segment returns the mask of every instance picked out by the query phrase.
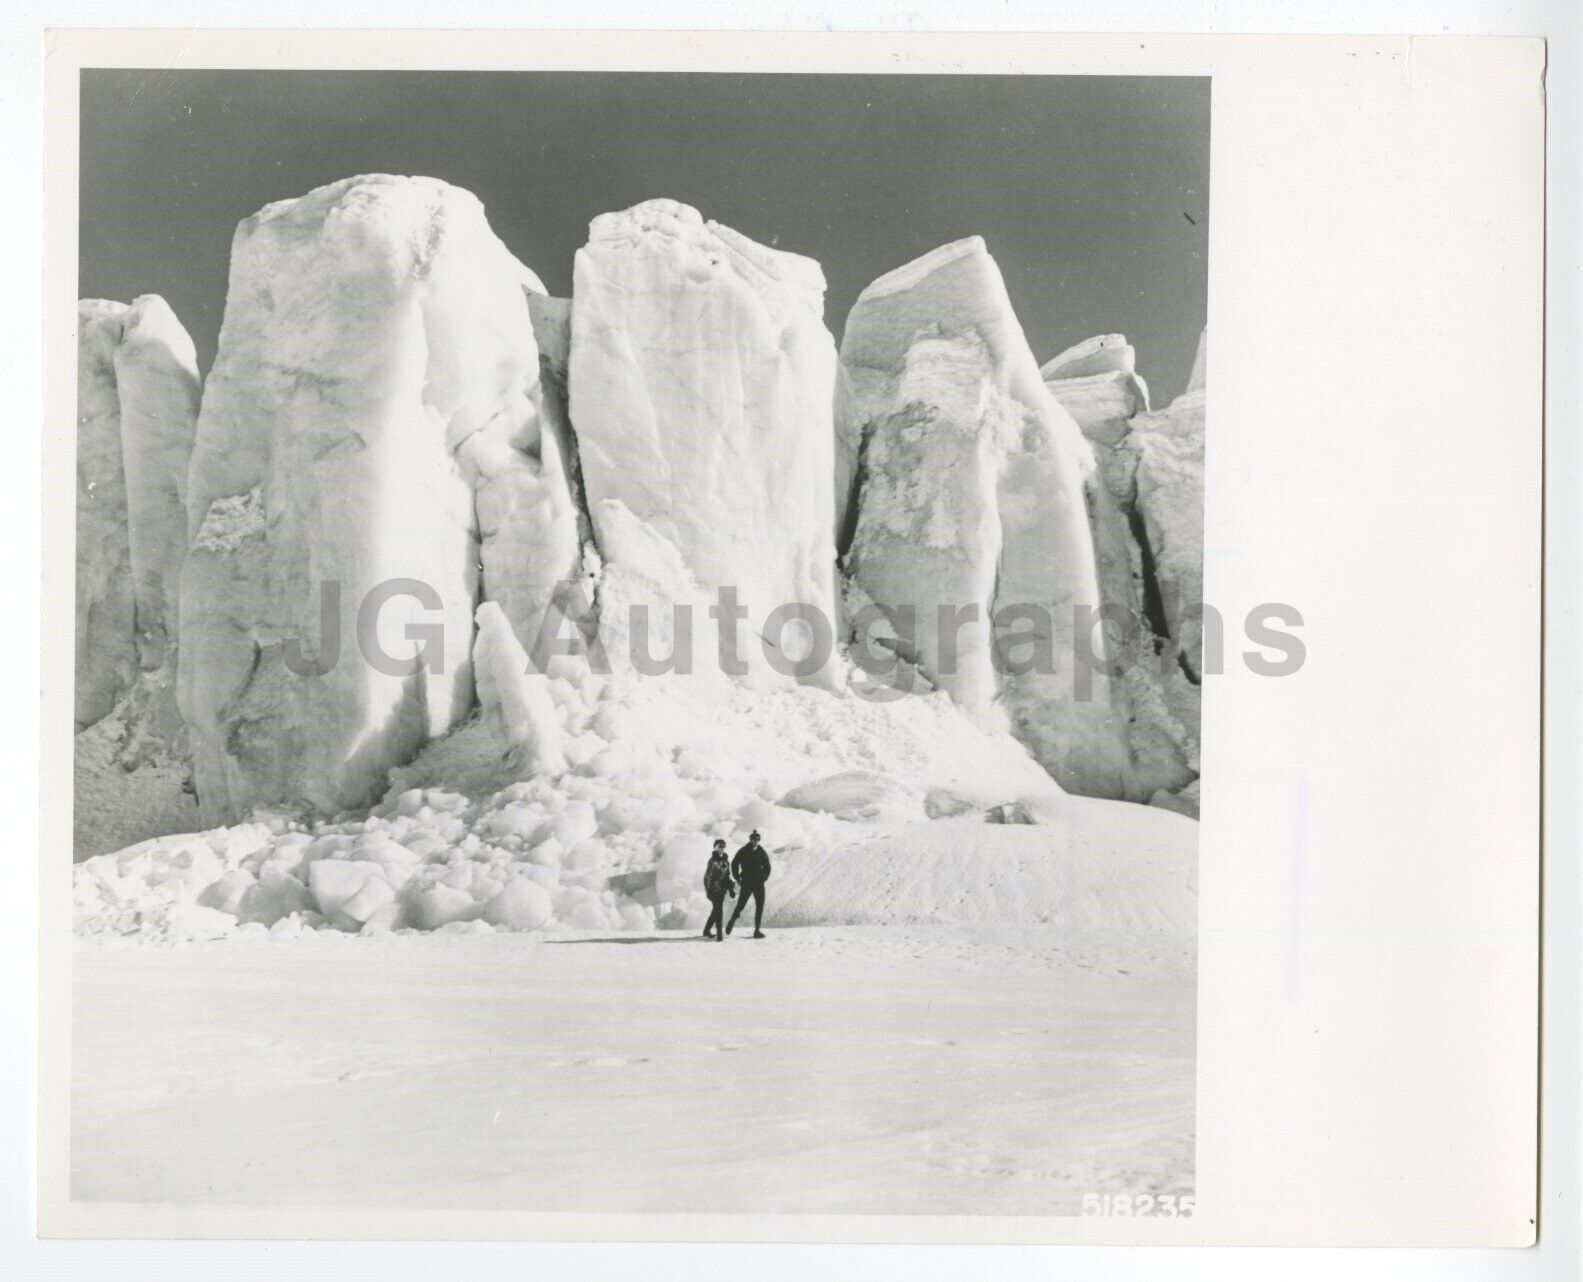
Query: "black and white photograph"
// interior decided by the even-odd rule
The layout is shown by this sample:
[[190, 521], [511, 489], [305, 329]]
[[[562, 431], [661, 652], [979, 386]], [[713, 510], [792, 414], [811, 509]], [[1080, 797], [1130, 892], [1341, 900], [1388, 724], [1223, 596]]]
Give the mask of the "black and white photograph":
[[40, 280], [40, 315], [0, 308], [17, 440], [14, 558], [40, 609], [3, 630], [29, 710], [0, 741], [0, 789], [15, 782], [22, 928], [0, 931], [13, 1101], [20, 1277], [244, 1277], [919, 1276], [1121, 1270], [1115, 1276], [1265, 1277], [1268, 1248], [1350, 1247], [1360, 1276], [1399, 1276], [1397, 1247], [1536, 1260], [1567, 1245], [1566, 1129], [1577, 1105], [1567, 863], [1545, 808], [1575, 795], [1546, 705], [1572, 637], [1545, 558], [1570, 542], [1551, 494], [1556, 380], [1583, 368], [1553, 345], [1546, 266], [1566, 204], [1546, 183], [1565, 130], [1549, 105], [1561, 64], [1513, 17], [1498, 35], [1229, 34], [1035, 28], [974, 31], [841, 27], [564, 27], [401, 29], [353, 1], [300, 26], [50, 28], [36, 56], [41, 200], [0, 202], [21, 295]]
[[[1200, 77], [122, 70], [81, 73], [70, 1189], [77, 1202], [556, 1211], [1193, 1216], [1195, 1204], [1195, 983], [1201, 690], [1223, 663], [1223, 629], [1203, 601], [1211, 79]], [[1275, 666], [1302, 653], [1274, 615], [1263, 638]]]

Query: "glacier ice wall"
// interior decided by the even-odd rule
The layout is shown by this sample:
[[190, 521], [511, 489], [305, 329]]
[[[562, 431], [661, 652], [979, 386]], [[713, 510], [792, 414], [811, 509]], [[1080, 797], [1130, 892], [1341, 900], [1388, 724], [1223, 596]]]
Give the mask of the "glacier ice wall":
[[[545, 531], [552, 554], [544, 558], [544, 569], [538, 578], [534, 600], [539, 611], [537, 626], [545, 638], [588, 641], [596, 632], [593, 585], [599, 568], [581, 469], [580, 452], [569, 409], [569, 377], [572, 300], [530, 293], [527, 300], [539, 357], [541, 430], [546, 438], [541, 451], [541, 472], [548, 476], [553, 462], [562, 470], [551, 512], [554, 521]], [[523, 646], [535, 646], [533, 621], [519, 619], [514, 626]], [[573, 595], [557, 590], [558, 582], [576, 580], [581, 590]]]
[[140, 665], [146, 671], [161, 667], [176, 639], [181, 567], [185, 558], [187, 476], [199, 408], [200, 384], [194, 343], [165, 300], [155, 294], [137, 297], [124, 315], [122, 339], [115, 352], [115, 371], [121, 410], [122, 451], [127, 485], [129, 553], [136, 604], [137, 635]]
[[1202, 620], [1196, 609], [1203, 599], [1204, 473], [1204, 442], [1206, 392], [1203, 382], [1203, 345], [1201, 341], [1193, 377], [1196, 382], [1162, 410], [1139, 414], [1131, 420], [1129, 442], [1137, 457], [1136, 474], [1137, 507], [1143, 519], [1160, 588], [1162, 606], [1172, 645], [1194, 682], [1203, 675]]
[[128, 305], [98, 299], [79, 302], [79, 372], [76, 733], [74, 741], [73, 845], [78, 858], [115, 849], [141, 839], [195, 827], [198, 820], [188, 784], [186, 732], [175, 699], [176, 639], [180, 573], [186, 550], [185, 485], [200, 392], [193, 342], [162, 297], [145, 294]]
[[[201, 403], [191, 341], [162, 299], [81, 303], [77, 524], [79, 794], [166, 831], [189, 827], [188, 751], [203, 824], [230, 823], [259, 808], [328, 815], [374, 803], [397, 768], [480, 709], [493, 741], [524, 776], [582, 769], [595, 744], [546, 700], [577, 664], [542, 664], [536, 641], [577, 631], [617, 663], [613, 688], [659, 723], [685, 698], [710, 706], [772, 686], [823, 699], [766, 673], [758, 631], [774, 606], [812, 604], [845, 636], [840, 610], [875, 604], [910, 676], [942, 689], [989, 736], [1005, 728], [1070, 792], [1194, 805], [1201, 641], [1191, 606], [1201, 595], [1204, 354], [1183, 397], [1156, 412], [1122, 335], [1089, 338], [1038, 368], [995, 263], [976, 236], [940, 248], [874, 281], [856, 301], [838, 357], [822, 316], [824, 278], [816, 262], [759, 245], [675, 201], [655, 200], [595, 219], [574, 267], [574, 299], [554, 299], [492, 233], [477, 198], [437, 180], [369, 174], [268, 206], [237, 227], [220, 350]], [[728, 647], [748, 660], [745, 687], [716, 671], [636, 682], [682, 636], [669, 605], [692, 606], [693, 655], [703, 668]], [[1147, 621], [1144, 659], [1090, 672], [1079, 657], [1126, 654], [1121, 634], [1078, 635], [1084, 613], [1107, 603]], [[743, 624], [710, 617], [715, 590], [731, 587], [747, 611]], [[838, 649], [814, 680], [834, 690], [855, 675]], [[958, 627], [941, 628], [940, 608], [972, 611]], [[1016, 666], [1030, 646], [1051, 668]]]
[[127, 496], [120, 428], [120, 406], [115, 377], [114, 353], [122, 333], [125, 305], [104, 300], [84, 300], [79, 304], [76, 476], [75, 720], [78, 730], [102, 718], [133, 680], [137, 670], [135, 607], [126, 516]]
[[[1010, 440], [1020, 427], [1017, 406], [994, 385], [992, 359], [978, 332], [968, 329], [949, 336], [925, 330], [906, 348], [898, 375], [864, 397], [873, 412], [867, 423], [862, 485], [848, 565], [858, 584], [912, 643], [901, 647], [902, 657], [914, 663], [963, 708], [982, 719], [996, 700], [999, 686], [991, 663], [992, 631], [990, 621], [1003, 542], [996, 495]], [[873, 383], [869, 371], [858, 369], [855, 384]], [[971, 614], [958, 624], [959, 608]], [[941, 626], [942, 609], [952, 621]]]
[[607, 536], [600, 519], [610, 500], [675, 546], [692, 578], [705, 592], [734, 588], [754, 628], [780, 605], [811, 605], [834, 619], [834, 343], [822, 320], [823, 274], [811, 259], [763, 247], [674, 200], [653, 200], [593, 220], [588, 243], [575, 257], [569, 395], [587, 501], [601, 549]]
[[[1101, 602], [1084, 488], [1094, 472], [1093, 454], [1074, 421], [1050, 395], [1009, 301], [1001, 274], [980, 237], [972, 237], [937, 249], [875, 281], [860, 295], [847, 321], [840, 354], [851, 381], [851, 418], [861, 439], [856, 524], [847, 563], [858, 585], [900, 625], [902, 609], [913, 609], [919, 661], [926, 674], [980, 714], [991, 700], [1009, 715], [1014, 732], [1065, 787], [1091, 795], [1119, 796], [1124, 788], [1125, 750], [1103, 671], [1076, 671], [1080, 611], [1096, 611]], [[916, 540], [889, 536], [900, 528], [888, 515], [899, 497], [923, 513], [953, 489], [961, 529], [994, 528], [999, 537], [956, 540], [941, 530], [936, 541], [956, 572], [919, 560]], [[990, 482], [968, 485], [969, 467], [936, 497], [924, 492], [941, 474], [913, 475], [922, 455], [933, 453], [937, 469], [950, 434], [972, 436]], [[940, 604], [973, 611], [981, 622], [938, 627]], [[953, 671], [940, 664], [947, 631], [956, 635]], [[955, 372], [937, 381], [918, 377], [924, 363]], [[1086, 644], [1102, 660], [1103, 640], [1096, 636]], [[999, 643], [1003, 661], [996, 672], [992, 654]], [[1027, 662], [1030, 649], [1044, 656], [1043, 664]], [[943, 364], [938, 358], [948, 347], [956, 354]]]
[[1073, 414], [1095, 452], [1100, 482], [1090, 490], [1090, 513], [1102, 594], [1141, 625], [1142, 634], [1114, 693], [1125, 715], [1132, 758], [1128, 796], [1142, 801], [1162, 790], [1174, 793], [1196, 777], [1199, 729], [1200, 625], [1192, 608], [1201, 600], [1204, 372], [1204, 341], [1201, 337], [1189, 389], [1163, 410], [1151, 412], [1147, 387], [1135, 372], [1133, 350], [1121, 335], [1102, 335], [1078, 344], [1046, 364], [1041, 371], [1051, 394]]
[[[1101, 597], [1133, 619], [1145, 619], [1147, 609], [1137, 546], [1130, 525], [1136, 458], [1130, 451], [1119, 448], [1133, 415], [1148, 410], [1148, 388], [1133, 369], [1133, 350], [1120, 335], [1104, 335], [1075, 346], [1046, 364], [1040, 371], [1052, 396], [1071, 415], [1093, 448], [1097, 471], [1089, 486], [1088, 505]], [[1112, 653], [1120, 649], [1124, 641], [1113, 630], [1108, 634]]]
[[79, 302], [77, 550], [77, 728], [99, 721], [127, 691], [139, 672], [155, 672], [165, 666], [175, 635], [180, 573], [186, 546], [185, 486], [200, 393], [193, 342], [163, 298], [145, 294], [127, 305], [102, 299]]
[[188, 560], [182, 584], [180, 700], [192, 734], [196, 785], [205, 822], [227, 822], [261, 804], [330, 812], [372, 801], [383, 789], [387, 771], [468, 714], [473, 702], [471, 646], [480, 579], [515, 627], [532, 628], [546, 569], [536, 556], [546, 546], [571, 556], [576, 531], [558, 462], [538, 428], [538, 359], [526, 297], [543, 286], [495, 237], [475, 196], [435, 180], [374, 175], [348, 179], [264, 208], [237, 227], [219, 351], [205, 391], [190, 476]]

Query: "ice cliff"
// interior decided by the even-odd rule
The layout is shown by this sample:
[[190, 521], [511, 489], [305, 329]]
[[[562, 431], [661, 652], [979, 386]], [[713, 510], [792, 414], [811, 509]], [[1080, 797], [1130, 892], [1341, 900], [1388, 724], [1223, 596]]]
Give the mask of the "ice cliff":
[[[188, 561], [183, 581], [181, 703], [192, 732], [197, 792], [206, 822], [227, 822], [262, 804], [331, 812], [373, 801], [391, 769], [468, 715], [474, 699], [471, 659], [474, 609], [481, 595], [498, 602], [513, 627], [532, 638], [554, 582], [570, 572], [581, 553], [562, 448], [539, 416], [539, 358], [526, 296], [544, 289], [492, 233], [475, 196], [437, 181], [376, 175], [345, 180], [263, 209], [237, 227], [220, 348], [205, 391], [191, 473]], [[376, 664], [352, 647], [384, 655]]]
[[77, 722], [80, 727], [100, 719], [130, 686], [136, 673], [161, 669], [176, 631], [179, 579], [186, 548], [186, 475], [198, 409], [199, 381], [193, 342], [163, 298], [144, 294], [129, 306], [105, 300], [83, 300], [79, 305], [77, 635]]
[[[1147, 387], [1134, 370], [1134, 351], [1121, 335], [1102, 335], [1077, 345], [1045, 364], [1041, 372], [1052, 395], [1072, 414], [1095, 451], [1099, 481], [1090, 492], [1090, 517], [1101, 589], [1105, 601], [1139, 623], [1139, 631], [1115, 691], [1117, 707], [1125, 717], [1132, 759], [1128, 795], [1196, 812], [1196, 791], [1183, 800], [1172, 797], [1197, 777], [1201, 627], [1196, 609], [1202, 598], [1202, 562], [1205, 339], [1201, 336], [1188, 389], [1163, 410], [1151, 411]], [[1124, 643], [1112, 636], [1113, 653]]]
[[[994, 260], [976, 236], [939, 248], [871, 283], [849, 314], [839, 355], [823, 319], [824, 276], [814, 261], [760, 245], [672, 200], [595, 217], [575, 262], [573, 299], [554, 299], [494, 234], [476, 197], [436, 180], [370, 174], [267, 206], [237, 227], [219, 352], [201, 397], [191, 341], [160, 298], [80, 304], [76, 704], [79, 857], [170, 832], [247, 821], [336, 827], [415, 789], [491, 796], [521, 784], [556, 837], [526, 832], [468, 902], [507, 921], [619, 917], [517, 888], [503, 867], [536, 859], [542, 891], [632, 874], [703, 821], [725, 833], [771, 819], [794, 831], [808, 798], [841, 797], [840, 814], [894, 823], [1057, 812], [1060, 791], [1195, 807], [1202, 537], [1203, 356], [1184, 395], [1156, 412], [1120, 335], [1089, 339], [1038, 368]], [[280, 904], [317, 902], [326, 921], [444, 922], [461, 883], [424, 884], [424, 904], [371, 899], [332, 869], [320, 886], [271, 881]], [[823, 666], [788, 677], [796, 625], [778, 657], [760, 635], [772, 609], [814, 606], [838, 640]], [[856, 613], [899, 657], [890, 676], [858, 670], [845, 649]], [[1080, 618], [1113, 604], [1145, 621], [1141, 646], [1110, 625], [1082, 637]], [[661, 660], [690, 638], [695, 674], [667, 672]], [[592, 645], [602, 658], [538, 650], [545, 636]], [[746, 617], [720, 620], [708, 607], [732, 588]]]
[[754, 630], [780, 605], [807, 604], [834, 618], [834, 343], [822, 319], [824, 277], [813, 260], [765, 247], [673, 200], [653, 200], [593, 220], [588, 243], [575, 257], [568, 394], [590, 514], [603, 551], [612, 501], [675, 546], [686, 569], [704, 592], [734, 588]]
[[196, 813], [189, 787], [185, 728], [175, 702], [177, 611], [186, 540], [187, 471], [199, 401], [199, 379], [192, 341], [162, 297], [144, 294], [129, 305], [103, 300], [80, 301], [76, 559], [77, 629], [74, 845], [80, 854], [114, 850], [132, 841], [195, 826]]
[[[1126, 752], [1103, 670], [1076, 670], [1079, 610], [1098, 610], [1101, 600], [1085, 491], [1095, 468], [1092, 452], [1073, 419], [1050, 395], [1010, 303], [1000, 271], [979, 237], [948, 244], [876, 280], [860, 295], [847, 321], [840, 354], [850, 382], [841, 434], [858, 448], [856, 518], [846, 564], [858, 585], [885, 611], [898, 632], [916, 636], [913, 653], [925, 673], [978, 718], [999, 708], [1035, 757], [1068, 789], [1094, 795], [1123, 796]], [[1103, 639], [1082, 642], [1103, 658]]]
[[1162, 410], [1136, 415], [1131, 421], [1131, 442], [1137, 454], [1137, 502], [1152, 551], [1169, 638], [1191, 680], [1197, 682], [1202, 676], [1202, 619], [1195, 611], [1202, 601], [1205, 391], [1204, 378], [1206, 335], [1201, 337], [1191, 379], [1186, 390]]
[[1092, 337], [1066, 350], [1041, 367], [1040, 374], [1052, 394], [1078, 424], [1089, 439], [1113, 443], [1126, 429], [1127, 419], [1149, 408], [1149, 388], [1135, 369], [1135, 351], [1122, 335], [1109, 334]]
[[[1134, 369], [1135, 353], [1122, 335], [1093, 337], [1067, 350], [1042, 367], [1041, 373], [1052, 396], [1069, 412], [1091, 445], [1098, 470], [1088, 486], [1088, 508], [1100, 591], [1105, 604], [1117, 607], [1127, 618], [1145, 621], [1146, 603], [1137, 545], [1129, 522], [1136, 460], [1131, 453], [1118, 447], [1128, 432], [1128, 420], [1149, 408], [1148, 389]], [[1113, 622], [1106, 631], [1110, 654], [1121, 655], [1127, 641]]]
[[126, 474], [120, 429], [121, 413], [113, 358], [124, 328], [125, 305], [103, 300], [83, 300], [78, 307], [78, 409], [76, 443], [76, 556], [75, 721], [79, 730], [109, 713], [119, 695], [129, 687], [137, 670], [135, 609], [128, 535]]

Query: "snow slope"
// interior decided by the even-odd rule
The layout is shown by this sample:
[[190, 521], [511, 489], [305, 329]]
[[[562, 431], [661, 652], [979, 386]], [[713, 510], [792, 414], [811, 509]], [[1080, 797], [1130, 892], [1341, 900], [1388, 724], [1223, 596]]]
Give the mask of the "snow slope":
[[776, 925], [937, 923], [1048, 924], [1058, 927], [1067, 943], [1093, 946], [1103, 939], [1147, 937], [1176, 947], [1191, 943], [1196, 927], [1196, 824], [1180, 815], [1152, 808], [1119, 806], [1088, 798], [1066, 797], [1059, 803], [1060, 817], [1051, 824], [985, 824], [980, 817], [956, 819], [887, 832], [864, 842], [790, 852], [778, 862], [769, 918]]

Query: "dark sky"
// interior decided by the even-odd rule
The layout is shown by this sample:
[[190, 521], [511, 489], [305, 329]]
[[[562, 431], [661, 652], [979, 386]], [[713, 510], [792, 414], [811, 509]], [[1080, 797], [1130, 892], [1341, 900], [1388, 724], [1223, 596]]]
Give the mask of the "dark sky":
[[222, 316], [230, 239], [237, 222], [265, 204], [356, 173], [428, 174], [469, 189], [482, 199], [495, 232], [558, 295], [570, 295], [573, 257], [593, 216], [659, 195], [681, 200], [752, 238], [819, 259], [828, 279], [826, 318], [837, 337], [859, 291], [876, 276], [946, 241], [980, 233], [1001, 265], [1016, 309], [1039, 361], [1094, 333], [1125, 332], [1160, 405], [1184, 388], [1205, 314], [1210, 95], [1208, 79], [1116, 77], [94, 70], [82, 74], [80, 296], [127, 300], [142, 292], [163, 294], [192, 333], [207, 371]]

